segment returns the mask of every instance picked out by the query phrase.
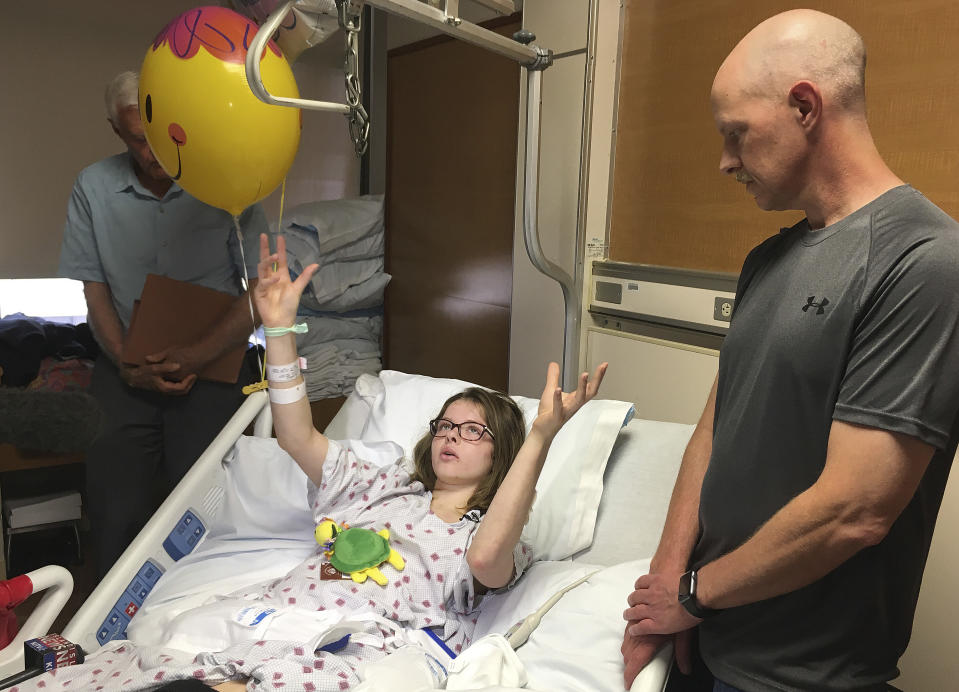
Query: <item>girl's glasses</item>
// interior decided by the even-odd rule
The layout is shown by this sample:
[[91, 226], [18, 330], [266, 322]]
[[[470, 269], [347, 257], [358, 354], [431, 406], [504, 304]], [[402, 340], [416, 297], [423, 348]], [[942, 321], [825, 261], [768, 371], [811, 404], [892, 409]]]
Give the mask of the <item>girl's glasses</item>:
[[444, 418], [438, 418], [430, 421], [429, 425], [430, 433], [435, 437], [446, 437], [452, 430], [456, 429], [458, 433], [463, 440], [473, 442], [478, 441], [482, 438], [484, 434], [489, 434], [491, 439], [495, 439], [491, 430], [486, 426], [480, 423], [472, 421], [467, 421], [460, 423], [456, 423]]

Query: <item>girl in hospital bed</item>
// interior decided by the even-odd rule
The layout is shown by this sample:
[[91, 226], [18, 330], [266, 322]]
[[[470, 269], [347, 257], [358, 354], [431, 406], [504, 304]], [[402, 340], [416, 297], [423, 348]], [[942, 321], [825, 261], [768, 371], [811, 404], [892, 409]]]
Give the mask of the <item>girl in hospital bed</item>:
[[508, 396], [473, 387], [451, 397], [428, 423], [430, 431], [416, 444], [411, 472], [403, 462], [401, 448], [391, 443], [368, 445], [331, 441], [314, 428], [297, 357], [293, 330], [300, 294], [318, 267], [312, 265], [291, 282], [282, 235], [272, 255], [264, 234], [254, 299], [267, 336], [266, 367], [276, 436], [280, 446], [297, 462], [309, 478], [307, 497], [323, 543], [312, 556], [281, 578], [252, 586], [188, 610], [154, 629], [146, 620], [129, 630], [135, 642], [112, 642], [89, 657], [87, 664], [61, 669], [20, 686], [18, 690], [44, 689], [160, 689], [173, 681], [191, 678], [221, 689], [338, 691], [360, 684], [363, 667], [382, 658], [426, 630], [456, 654], [469, 643], [476, 620], [474, 607], [478, 593], [511, 585], [528, 565], [532, 555], [519, 536], [531, 509], [536, 483], [552, 440], [564, 423], [597, 392], [607, 365], [599, 366], [591, 379], [583, 373], [574, 392], [562, 393], [557, 364], [550, 363], [538, 413], [527, 436], [520, 408]]

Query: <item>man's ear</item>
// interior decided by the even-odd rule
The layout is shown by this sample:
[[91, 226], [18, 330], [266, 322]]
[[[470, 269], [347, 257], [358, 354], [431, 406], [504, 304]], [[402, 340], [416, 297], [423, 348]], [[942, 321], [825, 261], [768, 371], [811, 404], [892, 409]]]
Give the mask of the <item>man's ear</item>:
[[822, 113], [822, 95], [817, 85], [809, 81], [803, 80], [794, 84], [789, 91], [789, 104], [796, 110], [798, 121], [805, 127], [812, 127], [817, 123]]
[[113, 120], [109, 118], [107, 118], [108, 122], [109, 122], [112, 129], [115, 133], [118, 136], [122, 138], [121, 134]]

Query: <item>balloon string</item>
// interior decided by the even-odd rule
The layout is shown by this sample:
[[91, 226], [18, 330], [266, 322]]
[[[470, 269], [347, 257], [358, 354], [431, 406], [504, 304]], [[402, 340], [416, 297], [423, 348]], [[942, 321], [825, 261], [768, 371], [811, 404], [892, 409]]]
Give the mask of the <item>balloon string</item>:
[[286, 177], [284, 177], [281, 184], [281, 193], [279, 211], [278, 229], [282, 232], [282, 224], [283, 214], [285, 199], [285, 195]]
[[234, 226], [237, 239], [239, 244], [244, 277], [244, 283], [246, 288], [251, 320], [252, 332], [254, 339], [254, 343], [257, 347], [257, 356], [260, 373], [260, 381], [243, 387], [242, 392], [247, 395], [267, 387], [265, 371], [265, 362], [260, 353], [260, 344], [258, 335], [251, 289], [247, 265], [245, 257], [243, 238], [238, 215], [233, 215]]
[[[233, 215], [235, 229], [240, 246], [245, 282], [248, 289], [247, 293], [248, 298], [255, 345], [260, 346], [256, 325], [252, 296], [252, 292], [249, 288], [249, 280], [241, 229], [238, 217]], [[265, 360], [260, 357], [260, 350], [258, 347], [257, 352], [261, 381], [245, 386], [242, 390], [245, 396], [268, 387], [265, 371]], [[282, 232], [282, 223], [285, 198], [286, 177], [284, 176], [282, 183], [279, 211], [279, 215], [277, 227], [279, 232]], [[279, 268], [274, 262], [274, 272]], [[265, 351], [265, 344], [263, 350]]]
[[[282, 220], [283, 222], [283, 214], [285, 199], [286, 176], [284, 176], [281, 185], [281, 193], [279, 209], [279, 217], [277, 227], [278, 233], [282, 233], [283, 229]], [[274, 271], [278, 271], [278, 265], [274, 262]]]

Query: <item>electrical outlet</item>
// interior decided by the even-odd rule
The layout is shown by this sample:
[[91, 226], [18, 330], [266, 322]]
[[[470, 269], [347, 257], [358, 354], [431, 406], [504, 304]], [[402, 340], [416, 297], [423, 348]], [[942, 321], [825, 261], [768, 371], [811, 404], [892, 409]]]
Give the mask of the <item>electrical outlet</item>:
[[732, 313], [733, 311], [734, 299], [725, 297], [717, 296], [714, 302], [714, 313], [713, 318], [719, 321], [730, 322]]

